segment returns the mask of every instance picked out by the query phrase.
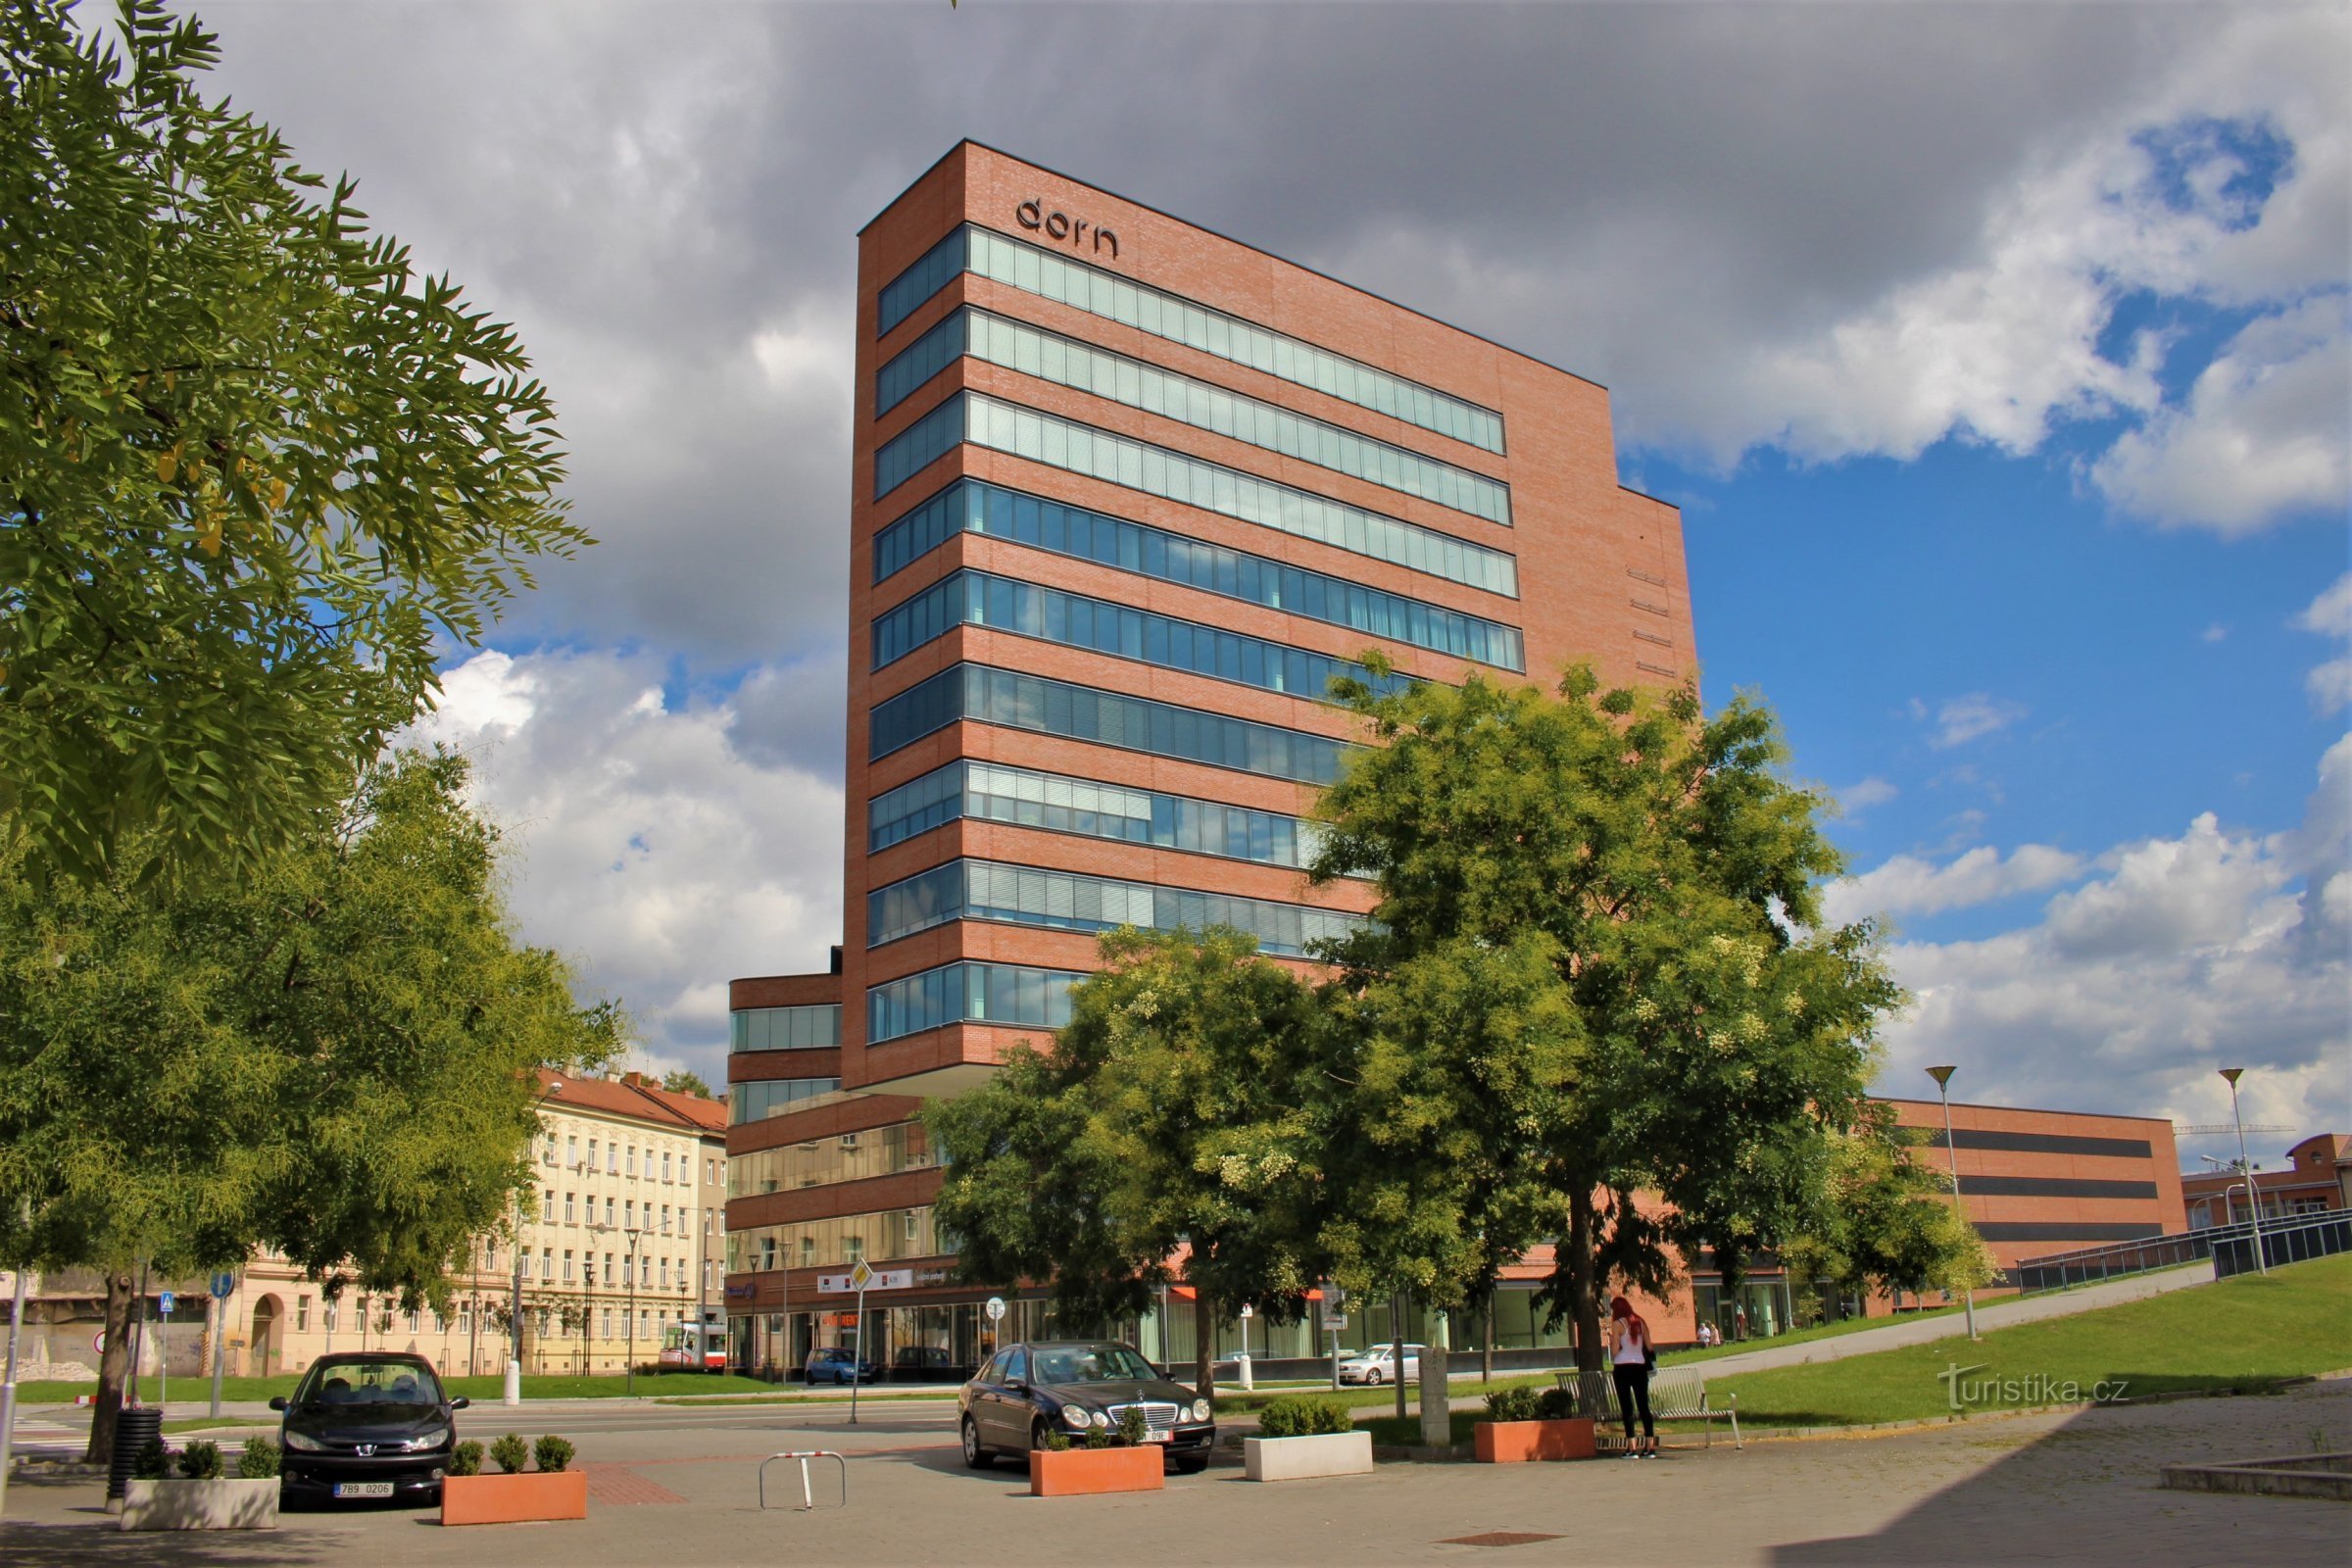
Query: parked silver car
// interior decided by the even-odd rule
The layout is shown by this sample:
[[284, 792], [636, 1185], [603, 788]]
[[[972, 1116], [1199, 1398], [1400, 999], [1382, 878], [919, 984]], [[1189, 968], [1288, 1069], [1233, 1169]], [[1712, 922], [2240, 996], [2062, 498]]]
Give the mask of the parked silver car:
[[[1342, 1359], [1338, 1371], [1339, 1379], [1343, 1384], [1379, 1385], [1397, 1381], [1394, 1345], [1382, 1345]], [[1408, 1343], [1404, 1348], [1403, 1379], [1409, 1382], [1418, 1378], [1418, 1358], [1425, 1346]]]

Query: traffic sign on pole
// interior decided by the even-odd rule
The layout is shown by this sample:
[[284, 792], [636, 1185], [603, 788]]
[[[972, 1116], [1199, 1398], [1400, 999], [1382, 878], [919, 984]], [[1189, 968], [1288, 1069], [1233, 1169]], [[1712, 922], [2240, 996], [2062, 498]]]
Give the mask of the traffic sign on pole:
[[1001, 1322], [1006, 1311], [1006, 1304], [1003, 1298], [992, 1296], [986, 1303], [986, 1313], [992, 1322]]
[[857, 1295], [858, 1300], [851, 1374], [852, 1397], [851, 1425], [858, 1423], [858, 1394], [863, 1372], [862, 1346], [865, 1290], [875, 1277], [875, 1272], [863, 1257], [858, 1257], [851, 1270], [850, 1281]]
[[217, 1299], [224, 1299], [234, 1292], [236, 1281], [235, 1276], [232, 1272], [222, 1271], [214, 1273], [211, 1279], [211, 1294]]
[[162, 1315], [167, 1317], [171, 1315], [174, 1309], [175, 1299], [174, 1293], [169, 1290], [159, 1292], [159, 1310]]

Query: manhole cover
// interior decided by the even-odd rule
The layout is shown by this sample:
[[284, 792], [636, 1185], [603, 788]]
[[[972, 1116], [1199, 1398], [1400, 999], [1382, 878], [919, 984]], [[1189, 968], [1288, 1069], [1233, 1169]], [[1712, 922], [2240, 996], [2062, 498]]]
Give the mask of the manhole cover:
[[1560, 1535], [1541, 1533], [1494, 1531], [1458, 1538], [1450, 1538], [1439, 1544], [1457, 1544], [1485, 1547], [1499, 1547], [1526, 1544], [1562, 1539]]

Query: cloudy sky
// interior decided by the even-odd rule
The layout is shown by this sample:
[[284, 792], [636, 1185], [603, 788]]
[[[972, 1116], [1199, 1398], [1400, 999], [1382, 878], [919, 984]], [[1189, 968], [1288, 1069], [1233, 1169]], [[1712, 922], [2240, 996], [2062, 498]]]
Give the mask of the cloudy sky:
[[374, 220], [520, 330], [563, 407], [577, 515], [602, 539], [452, 668], [432, 731], [480, 759], [482, 795], [518, 844], [512, 898], [529, 936], [564, 948], [639, 1020], [649, 1060], [722, 1075], [726, 979], [819, 966], [837, 934], [854, 231], [959, 137], [971, 136], [1315, 267], [1608, 384], [1625, 481], [1683, 506], [1707, 700], [1756, 688], [1786, 718], [1800, 773], [1837, 791], [1853, 869], [1834, 906], [1888, 916], [1914, 1009], [1889, 1031], [1884, 1090], [1927, 1094], [1923, 1063], [1957, 1061], [1962, 1099], [2226, 1120], [2218, 1064], [2245, 1064], [2248, 1119], [2314, 1131], [2352, 1126], [2352, 589], [2346, 542], [2351, 36], [2343, 5], [1409, 5], [641, 4], [214, 0], [223, 85], [321, 170], [350, 170]]

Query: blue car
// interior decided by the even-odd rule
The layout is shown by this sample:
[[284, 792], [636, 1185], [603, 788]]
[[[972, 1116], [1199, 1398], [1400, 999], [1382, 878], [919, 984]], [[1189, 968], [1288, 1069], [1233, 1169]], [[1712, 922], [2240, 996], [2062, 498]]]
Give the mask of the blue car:
[[846, 1386], [854, 1383], [872, 1383], [877, 1379], [878, 1369], [872, 1361], [858, 1359], [851, 1349], [837, 1348], [815, 1349], [810, 1353], [805, 1368], [806, 1382], [811, 1386], [827, 1383]]

